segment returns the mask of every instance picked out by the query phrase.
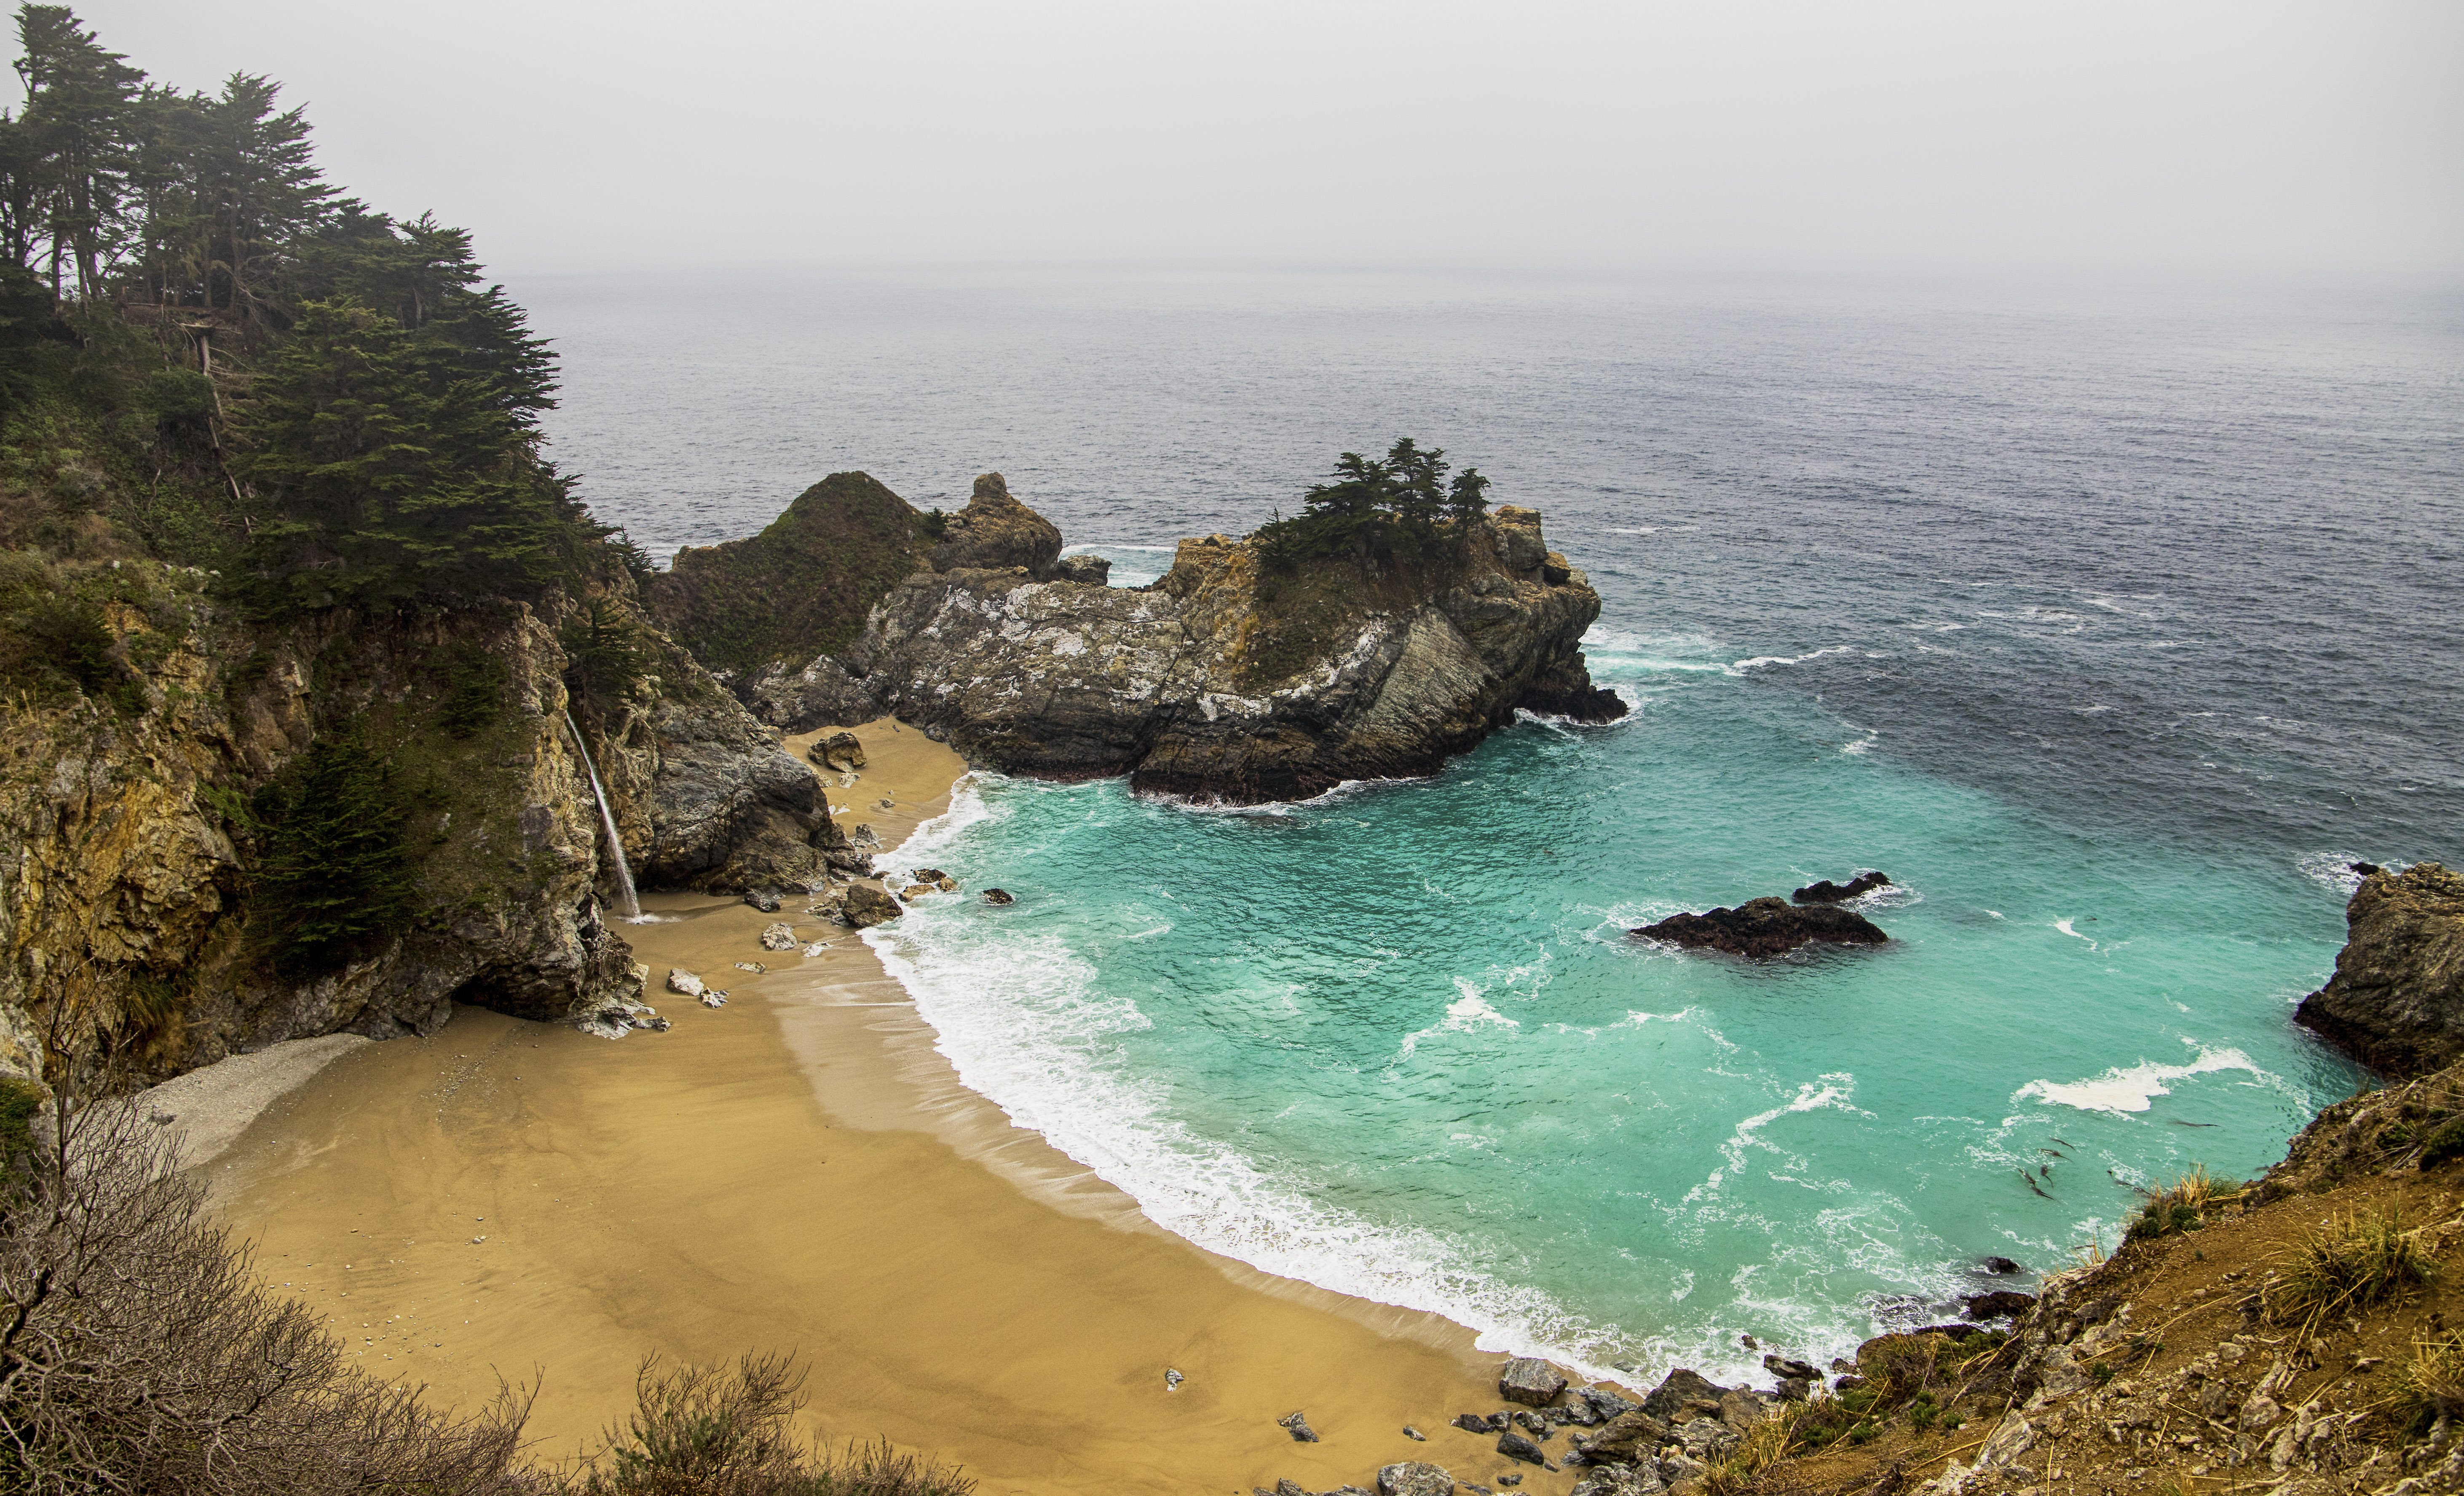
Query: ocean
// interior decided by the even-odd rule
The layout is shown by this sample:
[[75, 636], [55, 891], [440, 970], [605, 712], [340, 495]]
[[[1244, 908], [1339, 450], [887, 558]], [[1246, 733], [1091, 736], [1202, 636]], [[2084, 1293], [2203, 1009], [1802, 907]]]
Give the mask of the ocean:
[[[1161, 571], [1178, 536], [1252, 529], [1349, 451], [1411, 434], [1492, 476], [1492, 500], [1529, 506], [1603, 597], [1590, 667], [1635, 710], [1601, 728], [1526, 719], [1438, 775], [1232, 814], [1130, 797], [1118, 781], [1060, 786], [983, 775], [899, 859], [1012, 891], [1015, 906], [933, 900], [869, 935], [967, 1084], [1205, 1247], [1322, 1287], [1445, 1314], [1507, 1349], [1636, 1380], [1678, 1362], [1729, 1377], [1775, 1348], [1824, 1362], [1878, 1330], [1944, 1318], [1996, 1254], [2041, 1275], [2116, 1239], [2141, 1187], [2196, 1168], [2247, 1177], [2361, 1074], [2291, 1025], [2291, 1007], [2333, 969], [2353, 863], [2464, 857], [2464, 297], [2454, 286], [1909, 279], [1609, 281], [1485, 275], [983, 270], [713, 275], [686, 285], [542, 276], [511, 287], [563, 355], [566, 396], [546, 429], [596, 510], [659, 555], [754, 532], [824, 473], [862, 468], [921, 507], [956, 508], [988, 470], [1133, 585]], [[1894, 940], [1752, 963], [1633, 941], [1629, 927], [1874, 867], [1894, 884], [1861, 907]]]

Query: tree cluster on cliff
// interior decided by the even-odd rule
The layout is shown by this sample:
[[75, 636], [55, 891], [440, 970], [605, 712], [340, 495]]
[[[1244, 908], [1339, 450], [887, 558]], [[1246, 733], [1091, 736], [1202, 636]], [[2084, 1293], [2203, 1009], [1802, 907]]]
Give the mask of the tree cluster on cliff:
[[153, 84], [64, 6], [26, 5], [17, 14], [24, 107], [0, 117], [0, 541], [74, 557], [123, 549], [223, 572], [227, 588], [261, 615], [345, 605], [382, 609], [538, 593], [558, 582], [640, 563], [591, 518], [541, 451], [537, 417], [555, 403], [555, 356], [500, 287], [485, 284], [468, 233], [424, 217], [400, 221], [343, 195], [314, 165], [308, 121], [265, 77], [237, 73], [210, 95]]
[[1310, 559], [1348, 556], [1365, 562], [1379, 561], [1403, 547], [1416, 555], [1436, 555], [1445, 538], [1458, 537], [1485, 510], [1489, 479], [1468, 467], [1449, 478], [1442, 449], [1422, 449], [1414, 437], [1398, 437], [1383, 458], [1369, 458], [1355, 452], [1340, 453], [1330, 481], [1314, 485], [1304, 494], [1302, 514], [1287, 518], [1279, 515], [1255, 534], [1269, 564], [1285, 570]]

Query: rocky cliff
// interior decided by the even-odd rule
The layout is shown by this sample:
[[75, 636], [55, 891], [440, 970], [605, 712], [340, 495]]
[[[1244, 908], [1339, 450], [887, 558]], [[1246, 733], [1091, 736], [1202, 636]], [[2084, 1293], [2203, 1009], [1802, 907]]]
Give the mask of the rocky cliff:
[[2347, 905], [2348, 940], [2326, 985], [2300, 1003], [2296, 1020], [2376, 1070], [2402, 1077], [2438, 1069], [2464, 1058], [2464, 877], [2434, 863], [2422, 863], [2399, 872], [2369, 872]]
[[[611, 881], [595, 803], [568, 717], [566, 603], [490, 605], [375, 619], [337, 612], [275, 629], [221, 614], [196, 573], [129, 561], [108, 618], [123, 690], [13, 699], [0, 730], [0, 1068], [39, 1074], [49, 1030], [91, 1050], [98, 1035], [143, 1074], [164, 1075], [285, 1039], [347, 1030], [378, 1037], [432, 1030], [458, 1000], [534, 1019], [580, 1019], [639, 992], [629, 949], [602, 914]], [[609, 615], [644, 642], [635, 668], [615, 685], [606, 711], [576, 711], [607, 772], [612, 799], [646, 882], [709, 888], [810, 882], [831, 858], [857, 860], [827, 819], [816, 778], [680, 652], [649, 633], [621, 597]]]
[[1040, 537], [1029, 562], [952, 568], [907, 578], [884, 599], [843, 659], [816, 661], [762, 703], [774, 720], [799, 721], [824, 705], [843, 719], [887, 712], [922, 725], [974, 759], [1006, 770], [1065, 779], [1127, 774], [1136, 789], [1242, 803], [1309, 797], [1344, 781], [1429, 774], [1525, 708], [1595, 721], [1622, 715], [1623, 702], [1590, 684], [1579, 645], [1600, 604], [1583, 576], [1547, 549], [1536, 512], [1504, 507], [1470, 526], [1458, 548], [1376, 568], [1330, 558], [1277, 570], [1253, 543], [1216, 536], [1181, 543], [1173, 570], [1152, 586], [1134, 591], [1039, 574], [1052, 562]]

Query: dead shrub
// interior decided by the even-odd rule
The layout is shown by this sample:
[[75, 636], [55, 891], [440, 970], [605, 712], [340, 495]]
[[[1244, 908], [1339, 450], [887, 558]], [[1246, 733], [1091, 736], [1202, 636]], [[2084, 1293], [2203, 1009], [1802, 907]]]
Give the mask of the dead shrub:
[[2421, 1230], [2403, 1227], [2400, 1209], [2384, 1214], [2369, 1210], [2332, 1217], [2312, 1233], [2264, 1291], [2263, 1304], [2270, 1319], [2278, 1324], [2314, 1320], [2330, 1314], [2372, 1306], [2413, 1285], [2428, 1283], [2436, 1275], [2437, 1264], [2420, 1243]]

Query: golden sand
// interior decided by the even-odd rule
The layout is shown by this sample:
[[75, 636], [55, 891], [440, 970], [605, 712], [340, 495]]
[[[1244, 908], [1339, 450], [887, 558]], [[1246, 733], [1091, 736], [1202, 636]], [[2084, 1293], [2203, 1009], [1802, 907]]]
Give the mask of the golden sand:
[[[804, 915], [801, 896], [768, 916], [732, 899], [675, 895], [644, 900], [674, 922], [626, 928], [673, 1030], [608, 1040], [464, 1007], [439, 1035], [360, 1047], [276, 1103], [208, 1168], [226, 1217], [255, 1243], [262, 1275], [318, 1306], [363, 1364], [466, 1406], [494, 1396], [499, 1379], [539, 1387], [532, 1429], [543, 1457], [571, 1456], [627, 1407], [640, 1358], [715, 1362], [750, 1350], [797, 1352], [808, 1368], [814, 1429], [833, 1440], [875, 1438], [962, 1463], [986, 1493], [1246, 1491], [1288, 1476], [1312, 1490], [1373, 1483], [1381, 1463], [1430, 1458], [1483, 1485], [1507, 1466], [1482, 1439], [1444, 1426], [1456, 1412], [1496, 1408], [1495, 1365], [1458, 1326], [1273, 1279], [1153, 1227], [1128, 1199], [960, 1086], [910, 1002], [853, 933]], [[891, 846], [945, 805], [963, 764], [945, 748], [886, 721], [856, 728], [870, 760], [858, 784], [829, 794]], [[759, 951], [755, 936], [774, 918], [828, 946], [813, 957]], [[719, 1009], [659, 990], [675, 965], [730, 993]], [[1304, 1410], [1323, 1442], [1295, 1444], [1275, 1419]], [[1564, 1492], [1572, 1477], [1525, 1467], [1527, 1491]]]

